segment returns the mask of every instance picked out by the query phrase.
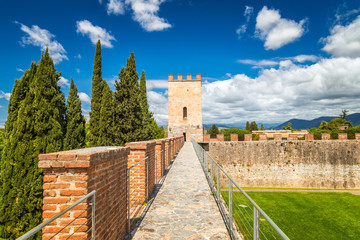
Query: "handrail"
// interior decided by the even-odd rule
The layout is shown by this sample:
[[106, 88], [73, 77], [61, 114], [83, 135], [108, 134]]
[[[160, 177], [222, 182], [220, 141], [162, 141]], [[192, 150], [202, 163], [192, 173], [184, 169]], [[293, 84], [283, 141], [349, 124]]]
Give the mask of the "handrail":
[[[207, 158], [210, 157], [211, 161], [226, 175], [229, 180], [230, 181], [235, 185], [246, 198], [253, 206], [265, 219], [270, 225], [279, 235], [282, 239], [286, 240], [290, 240], [287, 236], [273, 221], [257, 204], [241, 187], [237, 184], [221, 166], [203, 149], [198, 143], [193, 140], [195, 139], [191, 139], [192, 142], [196, 150], [197, 148], [201, 150], [203, 154], [205, 153]], [[199, 159], [200, 160], [201, 156], [199, 156], [199, 153], [197, 154]], [[208, 175], [207, 171], [205, 171], [205, 175]], [[203, 166], [204, 170], [205, 170], [205, 166]], [[204, 164], [200, 161], [201, 162], [202, 166]], [[210, 179], [209, 176], [208, 179]]]
[[[72, 209], [81, 203], [88, 198], [95, 195], [96, 191], [97, 190], [94, 190], [76, 202], [75, 203], [59, 213], [55, 215], [45, 222], [42, 223], [32, 229], [22, 236], [16, 239], [19, 240], [23, 240], [27, 239], [36, 233], [49, 224], [53, 221]], [[95, 229], [93, 229], [93, 234], [95, 231]], [[94, 220], [92, 224], [94, 225]], [[95, 207], [94, 205], [93, 208]], [[94, 215], [93, 218], [95, 217]], [[93, 236], [94, 238], [94, 233]]]

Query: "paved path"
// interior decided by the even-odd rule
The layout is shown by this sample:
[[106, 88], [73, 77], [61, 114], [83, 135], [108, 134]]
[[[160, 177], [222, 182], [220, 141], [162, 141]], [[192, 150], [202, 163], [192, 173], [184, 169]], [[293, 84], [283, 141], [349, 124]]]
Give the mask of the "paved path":
[[212, 195], [206, 179], [194, 149], [190, 142], [186, 142], [175, 160], [171, 169], [166, 178], [163, 186], [160, 190], [145, 217], [141, 223], [133, 238], [137, 240], [156, 239], [167, 239], [178, 240], [182, 239], [191, 240], [200, 240], [204, 239], [217, 240], [230, 239], [226, 228], [218, 208]]

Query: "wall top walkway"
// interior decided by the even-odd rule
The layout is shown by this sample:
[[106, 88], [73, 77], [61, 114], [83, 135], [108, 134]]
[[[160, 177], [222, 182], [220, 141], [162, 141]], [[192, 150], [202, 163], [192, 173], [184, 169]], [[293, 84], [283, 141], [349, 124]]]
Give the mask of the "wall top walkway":
[[225, 225], [215, 201], [212, 195], [206, 179], [198, 159], [191, 143], [186, 142], [176, 158], [172, 167], [165, 180], [164, 184], [160, 190], [146, 215], [135, 234], [133, 239], [137, 240], [144, 239], [230, 239]]

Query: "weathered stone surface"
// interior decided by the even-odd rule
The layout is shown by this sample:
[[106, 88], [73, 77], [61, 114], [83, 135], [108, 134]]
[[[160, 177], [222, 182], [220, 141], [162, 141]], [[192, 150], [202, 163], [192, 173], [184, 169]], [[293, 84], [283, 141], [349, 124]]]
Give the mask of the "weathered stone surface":
[[[191, 138], [193, 138], [197, 141], [203, 142], [202, 110], [201, 93], [201, 75], [197, 74], [195, 79], [191, 79], [191, 75], [187, 75], [187, 80], [183, 80], [182, 75], [178, 75], [178, 79], [174, 81], [173, 75], [169, 75], [168, 88], [168, 137], [182, 136], [185, 132], [186, 137], [186, 141], [190, 141]], [[185, 107], [186, 109], [186, 117], [183, 113]]]
[[339, 140], [329, 141], [320, 140], [318, 141], [295, 141], [277, 142], [273, 141], [265, 142], [209, 142], [209, 153], [228, 173], [240, 186], [247, 187], [268, 187], [301, 188], [355, 189], [360, 189], [360, 142], [348, 140], [338, 141]]
[[180, 151], [163, 185], [146, 215], [132, 239], [138, 240], [147, 239], [230, 239], [226, 228], [218, 208], [212, 195], [206, 179], [198, 159], [191, 143], [185, 143], [184, 147]]

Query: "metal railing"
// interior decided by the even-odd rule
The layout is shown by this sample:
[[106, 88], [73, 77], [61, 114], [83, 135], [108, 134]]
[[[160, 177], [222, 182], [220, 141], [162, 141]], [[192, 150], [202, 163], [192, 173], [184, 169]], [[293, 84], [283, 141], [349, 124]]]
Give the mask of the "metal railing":
[[198, 158], [202, 166], [210, 187], [224, 220], [232, 239], [252, 239], [256, 240], [263, 239], [289, 239], [286, 235], [272, 220], [255, 202], [227, 173], [198, 143], [191, 139]]
[[[16, 240], [24, 240], [29, 238], [60, 217], [86, 200], [91, 198], [91, 202], [88, 203], [88, 207], [80, 213], [77, 217], [72, 220], [61, 229], [53, 235], [46, 239], [53, 239], [66, 228], [70, 226], [75, 220], [86, 217], [87, 221], [78, 226], [78, 225], [74, 226], [74, 231], [69, 233], [69, 235], [66, 239], [72, 239], [73, 234], [78, 233], [84, 233], [84, 235], [81, 239], [88, 239], [88, 235], [91, 230], [91, 238], [89, 239], [95, 240], [95, 195], [96, 191], [94, 190], [79, 200], [75, 203], [46, 221], [40, 224]], [[76, 232], [84, 226], [89, 226], [89, 229], [85, 232]], [[83, 214], [87, 212], [91, 209], [90, 218], [87, 214]], [[91, 225], [89, 222], [91, 218]]]
[[[128, 232], [130, 232], [133, 224], [137, 222], [145, 206], [149, 196], [148, 190], [149, 176], [149, 158], [145, 156], [145, 158], [128, 168], [127, 179], [128, 188], [127, 192], [128, 204]], [[145, 187], [141, 184], [138, 183], [143, 180], [146, 183]], [[144, 166], [145, 168], [145, 179], [143, 174]]]

